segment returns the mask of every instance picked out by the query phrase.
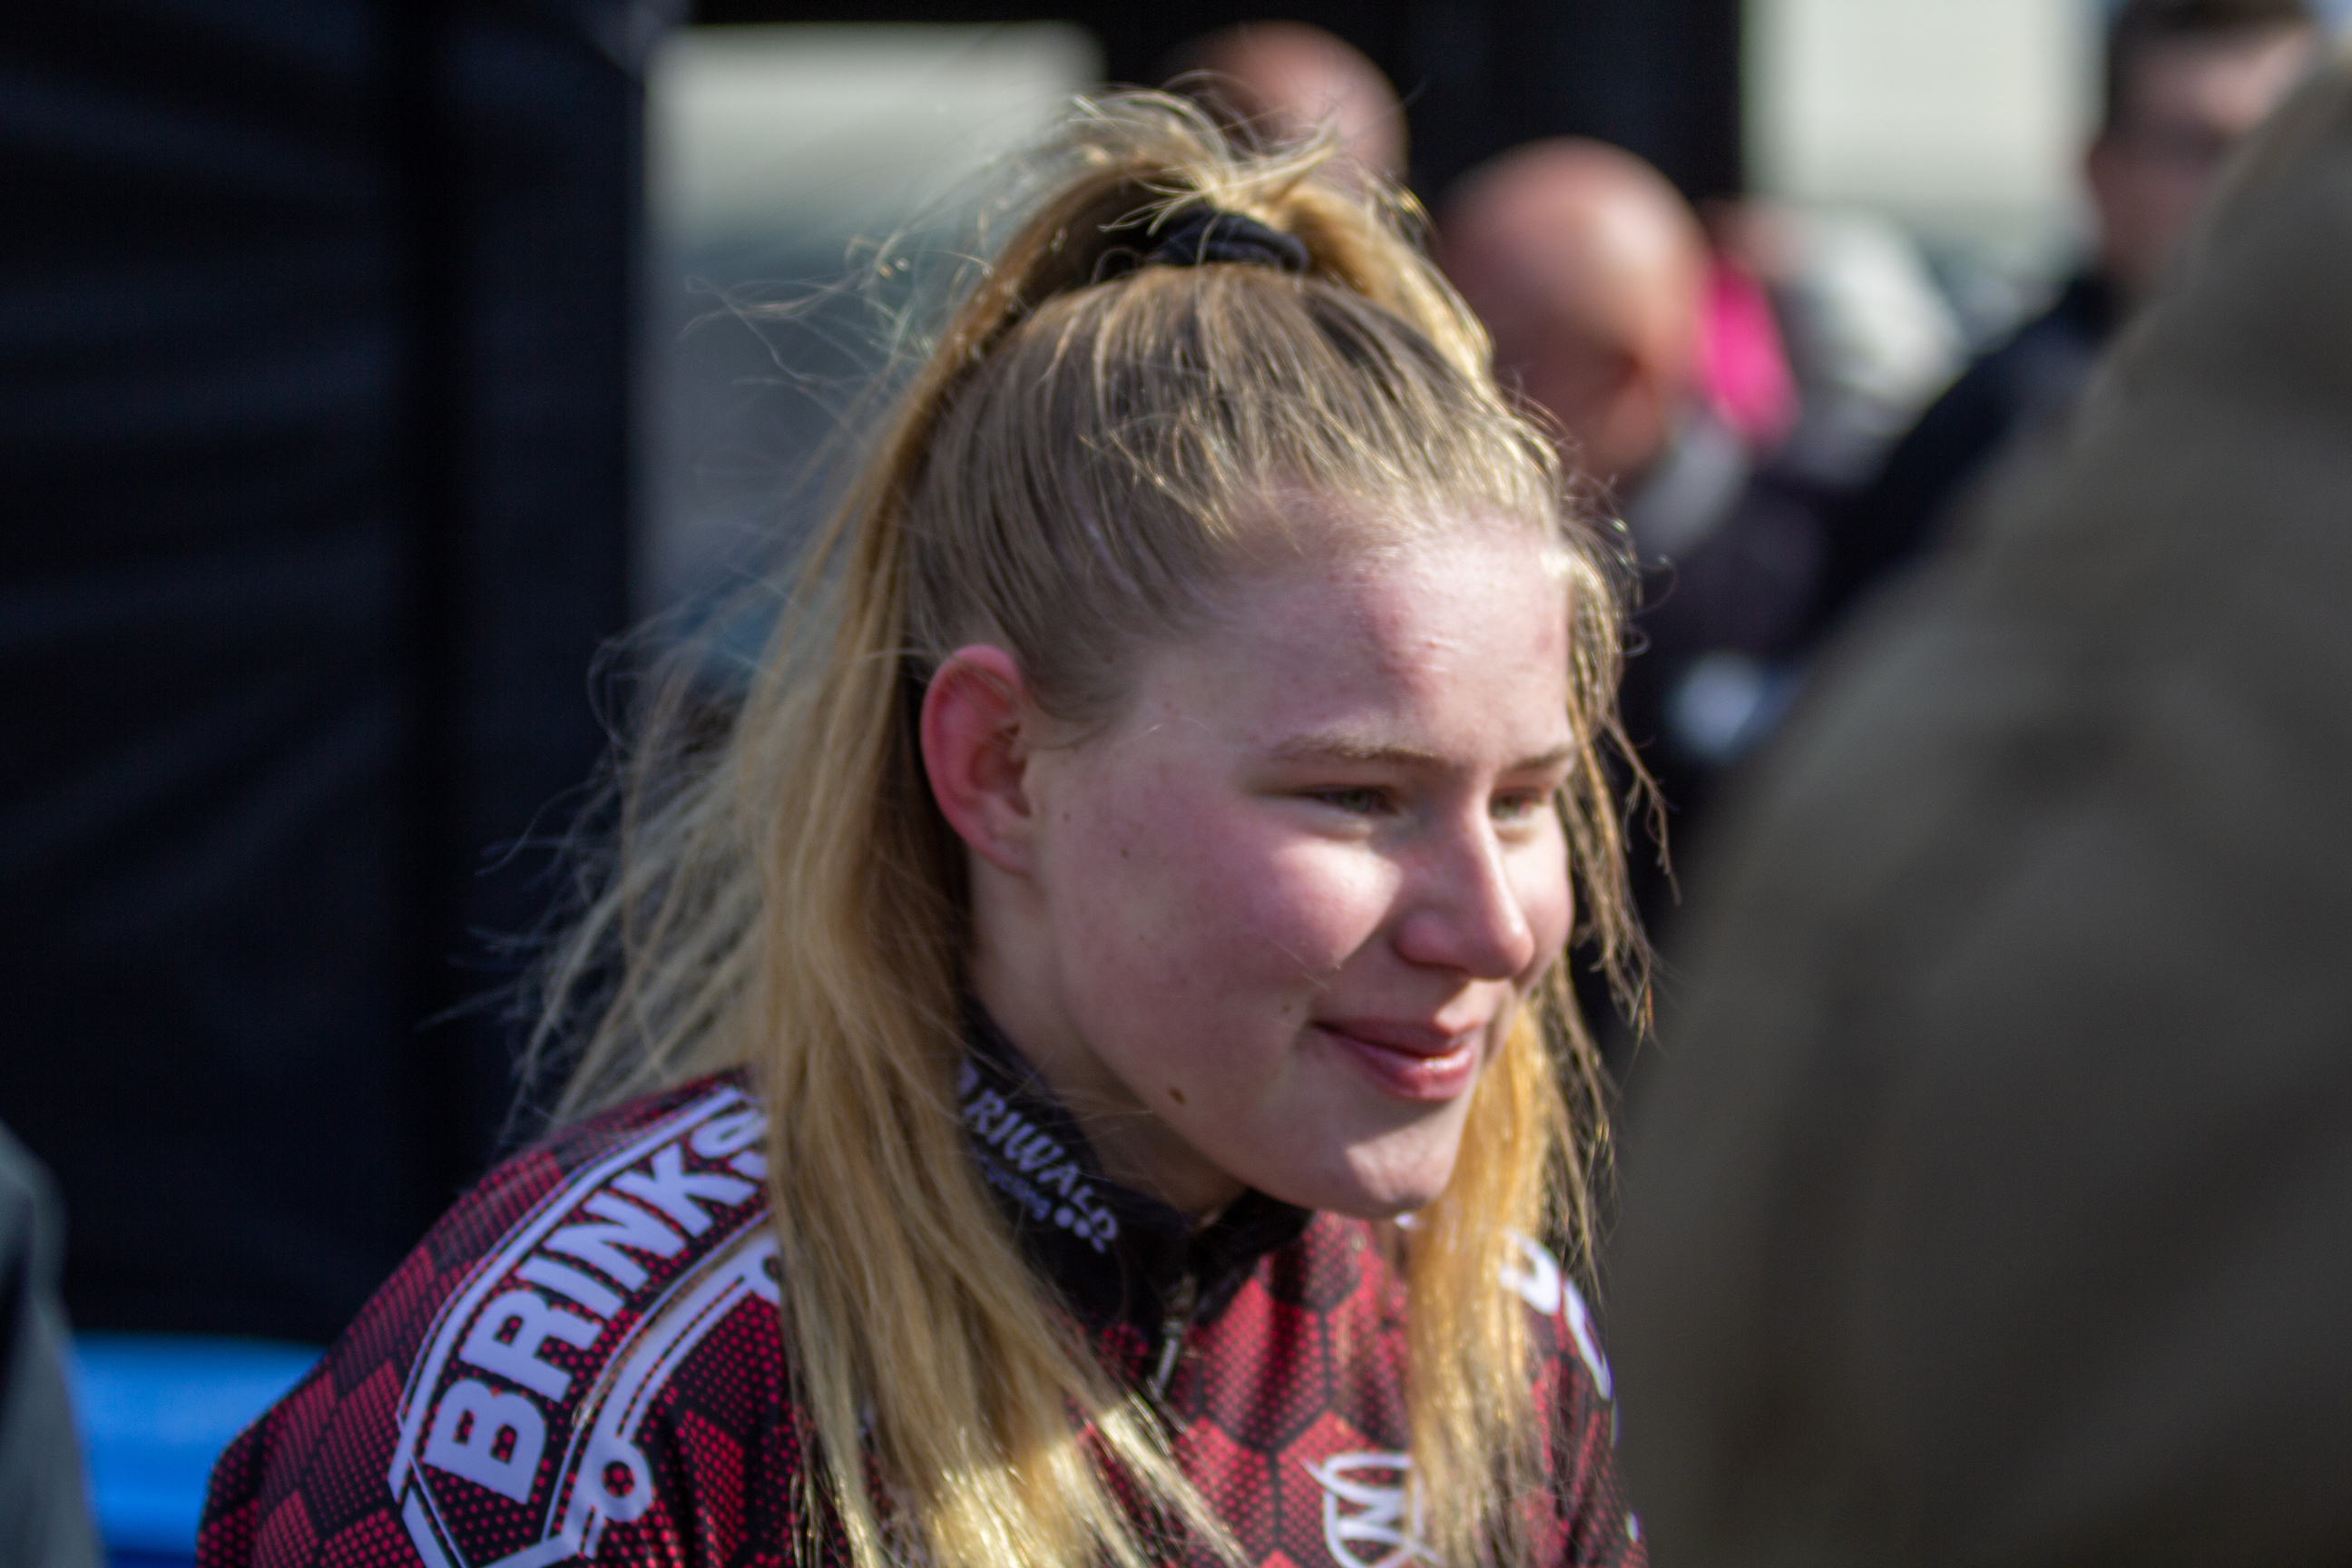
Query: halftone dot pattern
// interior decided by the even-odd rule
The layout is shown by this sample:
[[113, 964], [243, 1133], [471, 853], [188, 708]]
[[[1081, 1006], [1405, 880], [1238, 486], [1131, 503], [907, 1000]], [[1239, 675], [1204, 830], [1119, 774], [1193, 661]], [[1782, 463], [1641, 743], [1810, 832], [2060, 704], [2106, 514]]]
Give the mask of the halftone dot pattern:
[[[309, 1453], [318, 1448], [321, 1436], [339, 1410], [341, 1402], [335, 1387], [331, 1366], [321, 1363], [282, 1399], [277, 1409], [278, 1440], [290, 1451]], [[265, 1496], [265, 1501], [278, 1501], [278, 1498]], [[390, 1370], [380, 1368], [387, 1376]]]
[[1232, 1531], [1252, 1562], [1263, 1560], [1279, 1542], [1279, 1517], [1276, 1502], [1276, 1457], [1271, 1453], [1242, 1445], [1213, 1424], [1201, 1422], [1187, 1430], [1178, 1443], [1178, 1455], [1187, 1473], [1196, 1478], [1204, 1498]]
[[732, 1560], [742, 1542], [745, 1458], [743, 1445], [690, 1409], [679, 1417], [677, 1429], [685, 1461], [680, 1474], [687, 1486], [677, 1510], [690, 1520], [701, 1560], [721, 1563]]
[[1268, 1258], [1259, 1270], [1264, 1288], [1276, 1299], [1327, 1314], [1357, 1293], [1369, 1266], [1380, 1261], [1368, 1243], [1369, 1226], [1325, 1214], [1311, 1223], [1306, 1240], [1316, 1244], [1286, 1248]]
[[208, 1562], [249, 1564], [257, 1561], [255, 1547], [258, 1512], [257, 1488], [266, 1453], [260, 1447], [241, 1439], [226, 1451], [214, 1468], [200, 1531], [199, 1552]]
[[[1132, 1326], [1122, 1322], [1114, 1324], [1092, 1337], [1097, 1359], [1111, 1374], [1130, 1384], [1142, 1381], [1155, 1361], [1152, 1342]], [[1187, 1365], [1179, 1369], [1178, 1378], [1171, 1390], [1180, 1390], [1193, 1369]]]
[[1324, 1317], [1279, 1301], [1262, 1291], [1248, 1291], [1216, 1324], [1218, 1337], [1233, 1345], [1224, 1354], [1201, 1352], [1200, 1419], [1218, 1426], [1254, 1450], [1276, 1453], [1330, 1405], [1332, 1393], [1324, 1353]]
[[[520, 1237], [631, 1212], [583, 1206], [632, 1192], [641, 1227], [679, 1211], [654, 1193], [664, 1173], [722, 1184], [732, 1146], [697, 1150], [684, 1127], [732, 1081], [722, 1078], [639, 1102], [573, 1129], [503, 1165], [456, 1207], [388, 1282], [318, 1369], [231, 1447], [216, 1468], [199, 1546], [199, 1568], [425, 1568], [391, 1483], [404, 1411], [467, 1380], [509, 1399], [526, 1391], [497, 1371], [454, 1362], [427, 1375], [432, 1344], [462, 1345], [467, 1317], [495, 1291], [553, 1289], [514, 1271]], [[753, 1198], [730, 1209], [705, 1194], [709, 1227], [677, 1233], [674, 1253], [632, 1252], [634, 1281], [561, 1249], [530, 1254], [586, 1272], [598, 1335], [585, 1346], [550, 1337], [531, 1353], [567, 1379], [561, 1397], [531, 1394], [546, 1429], [528, 1504], [419, 1459], [405, 1473], [428, 1491], [451, 1568], [481, 1568], [544, 1542], [574, 1490], [586, 1485], [584, 1413], [647, 1344], [677, 1343], [643, 1390], [628, 1427], [652, 1488], [635, 1518], [605, 1518], [592, 1542], [596, 1563], [707, 1568], [811, 1568], [848, 1563], [839, 1524], [828, 1519], [813, 1553], [803, 1542], [803, 1457], [772, 1272], [694, 1321], [688, 1339], [674, 1331], [696, 1289], [773, 1258], [743, 1248], [764, 1230]], [[1419, 1544], [1405, 1445], [1403, 1288], [1366, 1225], [1324, 1215], [1259, 1263], [1236, 1291], [1189, 1331], [1164, 1397], [1178, 1461], [1260, 1568], [1429, 1568]], [[1643, 1565], [1614, 1470], [1611, 1413], [1559, 1311], [1534, 1318], [1538, 1394], [1552, 1412], [1552, 1484], [1527, 1510], [1533, 1563]], [[1112, 1375], [1139, 1385], [1160, 1359], [1153, 1337], [1125, 1322], [1095, 1328], [1094, 1350]], [[1190, 1568], [1209, 1563], [1197, 1543], [1178, 1554]], [[607, 1468], [616, 1491], [630, 1473]]]
[[575, 1147], [573, 1159], [560, 1158], [554, 1149], [542, 1147], [523, 1152], [496, 1170], [436, 1226], [420, 1250], [429, 1258], [436, 1272], [464, 1268], [492, 1249], [535, 1205], [562, 1182], [568, 1172], [602, 1149], [603, 1140]]
[[314, 1445], [312, 1460], [305, 1469], [300, 1488], [323, 1534], [334, 1535], [381, 1510], [385, 1500], [380, 1434], [396, 1422], [401, 1380], [396, 1367], [381, 1363], [337, 1403]]
[[319, 1558], [323, 1568], [397, 1568], [414, 1562], [415, 1549], [404, 1530], [389, 1512], [379, 1510], [326, 1542]]
[[739, 1312], [719, 1324], [702, 1346], [703, 1352], [740, 1372], [738, 1376], [698, 1382], [679, 1391], [681, 1399], [691, 1394], [692, 1407], [714, 1431], [733, 1434], [755, 1432], [776, 1417], [772, 1393], [784, 1384], [783, 1339], [770, 1316]]
[[411, 1255], [350, 1328], [331, 1363], [339, 1392], [356, 1386], [379, 1367], [393, 1367], [396, 1377], [414, 1359], [436, 1308], [456, 1282], [453, 1276], [463, 1272], [463, 1262], [436, 1265], [429, 1241]]
[[[541, 1537], [530, 1516], [506, 1499], [466, 1476], [444, 1474], [434, 1477], [434, 1496], [448, 1534], [465, 1545], [467, 1561], [477, 1565], [495, 1562], [536, 1545]], [[553, 1465], [543, 1462], [534, 1481], [531, 1502], [544, 1507], [557, 1481]]]
[[[1278, 1457], [1276, 1469], [1281, 1481], [1282, 1518], [1278, 1544], [1296, 1560], [1305, 1563], [1352, 1561], [1343, 1549], [1335, 1551], [1325, 1526], [1327, 1486], [1317, 1478], [1315, 1469], [1344, 1456], [1398, 1453], [1403, 1448], [1401, 1396], [1395, 1403], [1385, 1430], [1370, 1431], [1335, 1413], [1326, 1413]], [[1404, 1485], [1402, 1475], [1383, 1474], [1375, 1480], [1393, 1489]]]
[[254, 1557], [257, 1568], [287, 1568], [314, 1561], [319, 1539], [300, 1494], [287, 1496], [266, 1518], [257, 1539]]

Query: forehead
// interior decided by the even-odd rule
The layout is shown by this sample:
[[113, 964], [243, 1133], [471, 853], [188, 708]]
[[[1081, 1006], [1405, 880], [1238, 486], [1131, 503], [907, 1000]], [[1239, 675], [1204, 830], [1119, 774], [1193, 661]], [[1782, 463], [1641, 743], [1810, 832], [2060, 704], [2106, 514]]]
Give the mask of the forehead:
[[1493, 743], [1544, 751], [1569, 732], [1569, 608], [1566, 579], [1558, 550], [1532, 529], [1506, 523], [1475, 523], [1390, 547], [1260, 573], [1234, 585], [1217, 625], [1146, 661], [1137, 717], [1148, 723], [1181, 716], [1241, 744], [1279, 744], [1304, 731], [1340, 731], [1371, 741], [1411, 741], [1424, 749], [1479, 749]]
[[2289, 26], [2197, 36], [2152, 38], [2142, 43], [2126, 60], [2121, 86], [2126, 111], [2136, 117], [2223, 121], [2231, 131], [2243, 131], [2268, 114], [2305, 68], [2315, 45], [2311, 29]]

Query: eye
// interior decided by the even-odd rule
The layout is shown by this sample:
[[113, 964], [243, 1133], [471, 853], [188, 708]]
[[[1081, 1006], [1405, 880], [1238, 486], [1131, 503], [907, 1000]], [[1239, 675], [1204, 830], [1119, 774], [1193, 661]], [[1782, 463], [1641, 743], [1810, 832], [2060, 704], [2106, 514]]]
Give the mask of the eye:
[[1310, 797], [1351, 815], [1369, 816], [1382, 812], [1390, 804], [1387, 791], [1371, 785], [1312, 791]]
[[1549, 804], [1549, 796], [1547, 792], [1517, 791], [1496, 796], [1490, 806], [1490, 814], [1496, 821], [1507, 823], [1519, 823], [1532, 818]]

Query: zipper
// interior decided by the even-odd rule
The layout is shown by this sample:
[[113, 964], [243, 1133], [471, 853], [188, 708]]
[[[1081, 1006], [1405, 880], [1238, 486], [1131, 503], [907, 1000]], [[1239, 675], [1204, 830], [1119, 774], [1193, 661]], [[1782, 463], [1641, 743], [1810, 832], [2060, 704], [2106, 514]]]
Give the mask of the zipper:
[[1153, 1402], [1164, 1405], [1166, 1393], [1181, 1354], [1197, 1303], [1198, 1289], [1194, 1277], [1188, 1271], [1177, 1283], [1166, 1301], [1157, 1360], [1148, 1386]]

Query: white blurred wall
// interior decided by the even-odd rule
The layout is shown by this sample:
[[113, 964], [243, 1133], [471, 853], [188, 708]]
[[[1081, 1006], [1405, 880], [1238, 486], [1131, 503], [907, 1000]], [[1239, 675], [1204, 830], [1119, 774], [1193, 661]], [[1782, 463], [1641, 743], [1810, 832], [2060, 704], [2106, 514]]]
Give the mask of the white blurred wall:
[[769, 566], [828, 503], [819, 458], [881, 361], [887, 290], [869, 289], [873, 241], [937, 251], [961, 239], [993, 163], [1034, 136], [1100, 74], [1093, 38], [1073, 26], [1031, 24], [986, 27], [785, 25], [681, 28], [663, 43], [647, 79], [647, 196], [651, 235], [641, 515], [646, 521], [635, 574], [641, 616], [711, 600]]
[[897, 223], [956, 194], [987, 161], [1027, 138], [1098, 74], [1098, 53], [1087, 33], [1060, 24], [991, 27], [784, 25], [688, 28], [673, 33], [656, 58], [648, 85], [648, 162], [653, 219], [660, 237], [676, 249], [748, 241], [803, 247], [816, 232], [843, 236], [877, 222]]
[[2026, 266], [2068, 246], [2080, 233], [2079, 165], [2095, 115], [2102, 6], [2095, 0], [1747, 0], [1746, 133], [1752, 183], [1759, 193], [1814, 205], [1868, 207], [1900, 220], [1929, 240], [1983, 247]]

